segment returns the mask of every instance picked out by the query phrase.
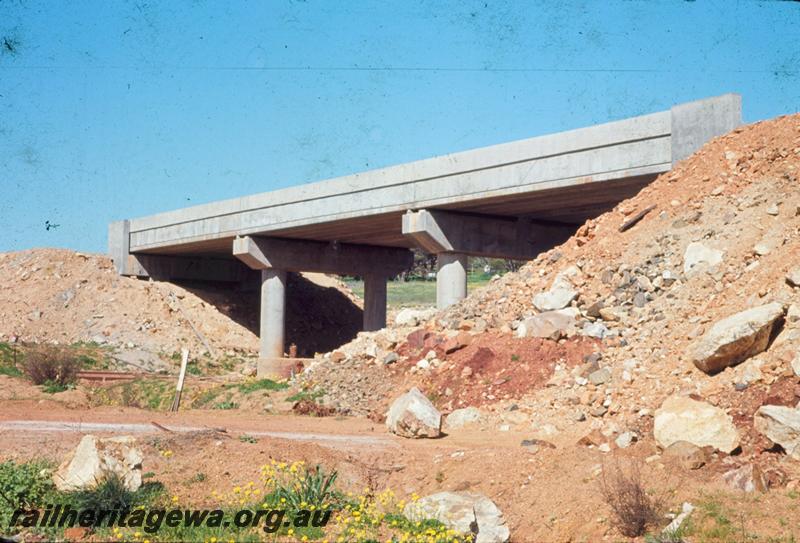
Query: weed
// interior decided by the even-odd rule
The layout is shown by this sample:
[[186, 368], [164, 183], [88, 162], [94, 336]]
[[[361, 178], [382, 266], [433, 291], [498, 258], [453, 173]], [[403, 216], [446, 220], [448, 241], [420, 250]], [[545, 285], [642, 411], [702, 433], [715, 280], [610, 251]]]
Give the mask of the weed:
[[643, 485], [639, 465], [635, 462], [630, 465], [626, 473], [618, 464], [612, 468], [604, 467], [600, 484], [600, 489], [604, 500], [611, 510], [612, 516], [612, 524], [624, 535], [630, 537], [637, 537], [643, 535], [648, 526], [652, 525], [660, 519], [659, 511], [662, 507], [658, 500], [648, 495]]
[[33, 508], [38, 507], [47, 502], [55, 490], [50, 477], [50, 470], [51, 466], [48, 462], [41, 460], [34, 460], [26, 463], [17, 463], [13, 461], [7, 461], [0, 463], [0, 526], [4, 527], [9, 526], [10, 519], [14, 509], [18, 507], [26, 507]]
[[327, 474], [321, 466], [317, 465], [312, 471], [307, 469], [301, 474], [299, 468], [294, 471], [297, 475], [283, 480], [277, 479], [275, 489], [272, 494], [278, 503], [284, 503], [293, 508], [298, 509], [312, 505], [319, 508], [342, 500], [342, 495], [335, 490], [335, 482], [338, 476], [338, 472], [334, 470]]
[[213, 407], [213, 409], [224, 410], [230, 410], [238, 408], [238, 404], [230, 400], [227, 400], [216, 403]]
[[123, 478], [116, 474], [110, 474], [93, 488], [67, 494], [65, 498], [73, 508], [87, 510], [127, 511], [138, 505], [148, 504], [163, 492], [163, 486], [159, 483], [147, 483], [143, 485], [136, 491], [132, 491], [126, 488]]
[[325, 395], [325, 390], [317, 388], [312, 390], [302, 390], [286, 398], [286, 402], [297, 402], [305, 400], [313, 402], [317, 399]]
[[189, 480], [190, 483], [199, 483], [205, 481], [207, 477], [206, 476], [203, 472], [199, 472], [192, 476]]
[[66, 391], [67, 390], [74, 389], [74, 384], [62, 384], [58, 382], [48, 380], [42, 384], [42, 391], [46, 393], [53, 394]]
[[243, 435], [239, 436], [239, 441], [243, 442], [244, 443], [249, 443], [254, 444], [258, 442], [258, 439], [252, 436], [244, 434], [246, 435]]

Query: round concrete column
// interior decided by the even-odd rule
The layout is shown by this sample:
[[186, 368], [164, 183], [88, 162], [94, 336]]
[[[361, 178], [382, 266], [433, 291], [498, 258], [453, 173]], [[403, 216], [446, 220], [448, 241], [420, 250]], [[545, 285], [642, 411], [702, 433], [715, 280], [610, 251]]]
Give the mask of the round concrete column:
[[380, 330], [386, 326], [387, 301], [387, 279], [384, 275], [370, 274], [364, 277], [364, 298], [363, 321], [363, 329], [366, 331]]
[[437, 306], [438, 309], [443, 309], [465, 298], [467, 294], [467, 267], [468, 259], [467, 255], [460, 253], [448, 252], [437, 254], [437, 274], [436, 278]]
[[282, 358], [284, 353], [285, 302], [286, 286], [286, 271], [271, 268], [262, 270], [260, 321], [260, 357], [265, 359], [270, 358]]

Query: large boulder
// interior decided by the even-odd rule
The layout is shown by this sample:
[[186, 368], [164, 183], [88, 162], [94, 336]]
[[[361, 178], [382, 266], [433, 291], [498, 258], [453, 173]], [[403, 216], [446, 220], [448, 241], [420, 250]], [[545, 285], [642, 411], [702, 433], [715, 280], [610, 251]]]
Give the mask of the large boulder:
[[506, 543], [509, 539], [509, 531], [502, 513], [493, 501], [483, 494], [471, 492], [452, 492], [446, 491], [430, 495], [408, 504], [404, 510], [404, 515], [413, 520], [434, 519], [438, 520], [451, 529], [467, 534], [475, 534], [475, 543]]
[[63, 491], [75, 491], [93, 488], [110, 476], [118, 476], [129, 491], [136, 491], [142, 485], [142, 454], [136, 446], [136, 439], [130, 436], [123, 436], [108, 438], [100, 438], [93, 435], [85, 435], [74, 450], [66, 457], [53, 476], [53, 480], [57, 489]]
[[658, 445], [665, 449], [679, 441], [686, 441], [700, 447], [710, 446], [729, 454], [739, 446], [740, 437], [731, 417], [721, 409], [706, 403], [680, 396], [671, 396], [665, 400], [660, 408], [655, 412], [654, 425], [654, 435]]
[[697, 368], [707, 373], [716, 373], [727, 367], [740, 363], [748, 358], [764, 351], [768, 345], [776, 322], [784, 316], [784, 308], [782, 304], [775, 302], [746, 310], [735, 314], [715, 323], [691, 348], [692, 361]]
[[526, 319], [517, 327], [517, 337], [528, 337], [547, 338], [557, 340], [562, 336], [567, 335], [576, 331], [576, 322], [579, 312], [577, 308], [567, 308], [558, 310], [547, 311]]
[[414, 438], [435, 438], [441, 436], [442, 415], [423, 393], [414, 386], [410, 391], [396, 399], [391, 406], [386, 417], [386, 425], [390, 432], [403, 437]]
[[754, 416], [754, 427], [773, 442], [780, 445], [790, 457], [800, 461], [800, 409], [773, 405], [764, 405], [757, 410]]

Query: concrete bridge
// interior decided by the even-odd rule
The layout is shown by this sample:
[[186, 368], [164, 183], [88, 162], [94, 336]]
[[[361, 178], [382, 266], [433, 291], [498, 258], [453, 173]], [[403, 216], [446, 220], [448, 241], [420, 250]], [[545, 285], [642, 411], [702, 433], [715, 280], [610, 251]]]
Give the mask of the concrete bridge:
[[465, 297], [467, 258], [473, 255], [527, 260], [567, 239], [580, 225], [634, 194], [713, 137], [728, 132], [741, 124], [741, 97], [729, 94], [674, 106], [669, 110], [594, 126], [467, 151], [314, 183], [112, 223], [109, 228], [109, 250], [119, 274], [179, 280], [243, 281], [260, 271], [261, 285], [261, 357], [283, 357], [286, 271], [305, 271], [362, 276], [365, 282], [364, 330], [381, 329], [386, 323], [386, 281], [412, 264], [412, 247], [437, 255], [437, 306], [442, 309]]

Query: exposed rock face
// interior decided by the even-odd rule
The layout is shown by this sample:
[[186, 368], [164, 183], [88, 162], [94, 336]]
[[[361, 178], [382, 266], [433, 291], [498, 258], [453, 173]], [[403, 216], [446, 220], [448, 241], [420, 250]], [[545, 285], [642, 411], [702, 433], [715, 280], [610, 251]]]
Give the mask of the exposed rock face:
[[723, 480], [733, 489], [745, 492], [767, 492], [767, 482], [762, 472], [759, 467], [753, 464], [747, 464], [736, 469], [730, 470], [723, 474]]
[[757, 410], [754, 416], [754, 425], [756, 430], [768, 437], [771, 441], [780, 445], [788, 455], [796, 460], [800, 460], [800, 409], [773, 405], [764, 405]]
[[654, 433], [657, 443], [665, 449], [678, 441], [686, 441], [699, 447], [710, 446], [727, 453], [733, 452], [739, 445], [739, 434], [733, 422], [732, 418], [721, 409], [706, 403], [694, 400], [687, 397], [673, 396], [666, 399], [660, 408], [655, 412], [654, 427]]
[[691, 242], [687, 247], [684, 256], [684, 263], [683, 267], [684, 273], [689, 274], [697, 271], [702, 268], [711, 268], [721, 263], [723, 258], [724, 252], [716, 249], [710, 248], [699, 242]]
[[386, 418], [386, 425], [390, 432], [403, 437], [414, 438], [435, 438], [441, 435], [442, 416], [432, 403], [415, 386], [407, 393], [401, 396], [391, 405]]
[[481, 494], [472, 492], [440, 492], [420, 499], [416, 502], [409, 503], [404, 510], [404, 514], [412, 520], [427, 518], [437, 519], [448, 527], [463, 533], [475, 533], [475, 543], [506, 543], [509, 539], [509, 531], [502, 513], [496, 505], [487, 497]]
[[64, 460], [53, 477], [56, 488], [62, 491], [74, 491], [94, 488], [99, 483], [110, 476], [118, 475], [128, 490], [135, 491], [142, 485], [141, 465], [143, 458], [141, 452], [135, 447], [136, 439], [130, 436], [123, 436], [108, 438], [99, 438], [93, 435], [85, 435], [76, 448]]
[[568, 308], [564, 309], [547, 311], [526, 319], [517, 327], [517, 337], [529, 337], [548, 338], [556, 340], [565, 335], [575, 332], [575, 325], [579, 312], [576, 308]]
[[781, 303], [771, 303], [740, 312], [715, 323], [711, 328], [692, 348], [692, 360], [697, 368], [707, 373], [716, 373], [729, 366], [737, 364], [765, 350], [768, 345], [775, 324], [784, 314], [784, 309]]

